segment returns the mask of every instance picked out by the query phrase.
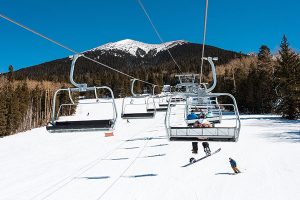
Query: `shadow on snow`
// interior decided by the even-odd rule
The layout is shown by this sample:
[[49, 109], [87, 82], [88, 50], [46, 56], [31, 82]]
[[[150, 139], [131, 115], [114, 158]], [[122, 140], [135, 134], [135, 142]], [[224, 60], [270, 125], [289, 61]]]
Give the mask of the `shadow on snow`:
[[158, 157], [165, 156], [167, 154], [154, 154], [156, 155], [152, 155], [140, 157], [141, 158], [145, 158]]
[[127, 150], [141, 148], [139, 147], [124, 147], [126, 148], [122, 148]]
[[166, 139], [166, 138], [164, 135], [163, 137], [159, 136], [157, 137], [149, 137], [137, 138], [126, 140], [126, 142], [133, 141], [148, 140], [155, 140]]
[[120, 160], [126, 160], [130, 158], [122, 157], [121, 158], [117, 158], [105, 159], [101, 159], [104, 160], [111, 160], [115, 161]]
[[156, 176], [159, 174], [155, 174], [151, 173], [149, 174], [145, 174], [135, 175], [127, 176], [123, 176], [121, 177], [128, 178], [135, 178], [150, 177]]
[[152, 145], [147, 147], [154, 147], [167, 146], [169, 144], [159, 144], [157, 145]]
[[110, 176], [100, 176], [96, 177], [77, 177], [75, 178], [82, 179], [95, 180], [106, 179], [110, 178]]
[[291, 130], [293, 131], [289, 131], [280, 133], [275, 133], [264, 137], [267, 138], [276, 139], [278, 143], [279, 142], [287, 142], [296, 143], [300, 142], [300, 129], [299, 131], [295, 130]]
[[235, 173], [225, 172], [223, 173], [217, 173], [214, 175], [235, 175]]

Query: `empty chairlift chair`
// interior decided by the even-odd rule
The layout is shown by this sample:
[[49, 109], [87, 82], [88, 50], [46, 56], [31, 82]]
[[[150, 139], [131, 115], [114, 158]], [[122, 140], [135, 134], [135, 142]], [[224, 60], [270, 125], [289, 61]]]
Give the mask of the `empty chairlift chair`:
[[[187, 102], [177, 103], [175, 107], [171, 107], [170, 104], [165, 119], [165, 124], [169, 140], [173, 141], [237, 141], [238, 140], [241, 124], [237, 104], [233, 95], [226, 93], [211, 93], [216, 84], [216, 76], [215, 67], [211, 58], [207, 58], [212, 68], [213, 76], [213, 83], [211, 87], [207, 89], [206, 88], [198, 87], [198, 91], [192, 91], [186, 94], [188, 100]], [[197, 126], [200, 124], [193, 124], [186, 119], [188, 113], [196, 110], [196, 108], [201, 108], [208, 116], [208, 111], [212, 111], [209, 117], [206, 118], [207, 121], [210, 121], [209, 126]], [[225, 104], [219, 104], [217, 99], [224, 98], [229, 103]], [[208, 120], [210, 116], [212, 120]]]
[[153, 97], [154, 104], [155, 102], [155, 107], [149, 108], [146, 110], [149, 112], [155, 112], [153, 111], [159, 112], [163, 112], [167, 111], [168, 107], [168, 105], [166, 101], [166, 97], [158, 95], [154, 96], [150, 97], [152, 98], [148, 98], [151, 100]]
[[[73, 77], [75, 63], [79, 55], [74, 55], [72, 63], [70, 73], [70, 79], [71, 83], [76, 87], [74, 88], [59, 89], [55, 92], [53, 100], [53, 104], [52, 115], [51, 120], [46, 127], [49, 132], [60, 132], [83, 131], [87, 131], [110, 130], [114, 129], [117, 117], [117, 111], [113, 93], [111, 89], [107, 86], [103, 86], [87, 87], [87, 84], [79, 84], [74, 82]], [[76, 109], [76, 114], [69, 116], [63, 116], [65, 108], [70, 109]], [[106, 95], [103, 99], [98, 97], [101, 92]], [[87, 98], [86, 99], [87, 95], [93, 95], [93, 98]], [[62, 102], [67, 96], [68, 102]], [[70, 112], [67, 114], [71, 114]]]
[[152, 118], [155, 116], [156, 110], [154, 99], [152, 98], [150, 94], [135, 94], [133, 90], [136, 79], [132, 79], [131, 82], [131, 90], [132, 96], [123, 98], [122, 107], [121, 118], [126, 119], [139, 119]]
[[159, 107], [165, 108], [167, 111], [168, 103], [169, 101], [171, 96], [172, 96], [171, 86], [169, 85], [163, 85], [161, 93], [157, 96], [159, 96], [159, 104], [158, 102]]
[[155, 84], [153, 87], [153, 92], [152, 96], [149, 97], [148, 101], [154, 102], [155, 105], [148, 108], [147, 107], [147, 112], [155, 112], [153, 111], [160, 112], [164, 112], [168, 109], [168, 105], [167, 98], [166, 94], [162, 92], [159, 94], [155, 94], [155, 90], [156, 86]]

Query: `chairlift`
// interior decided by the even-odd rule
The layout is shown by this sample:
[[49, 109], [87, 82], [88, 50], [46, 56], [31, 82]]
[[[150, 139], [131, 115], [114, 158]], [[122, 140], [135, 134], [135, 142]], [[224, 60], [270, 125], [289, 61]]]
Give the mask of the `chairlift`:
[[159, 106], [162, 107], [168, 107], [168, 103], [170, 99], [170, 98], [172, 95], [172, 87], [169, 85], [163, 85], [161, 93], [159, 95], [160, 99], [159, 97]]
[[155, 94], [155, 92], [156, 84], [153, 88], [153, 93], [151, 97], [149, 97], [149, 99], [153, 99], [155, 106], [156, 107], [148, 108], [147, 111], [149, 112], [153, 111], [160, 112], [165, 112], [168, 108], [168, 102], [167, 102], [169, 95], [168, 97], [167, 93], [164, 93], [162, 89], [162, 92], [159, 94]]
[[174, 76], [178, 78], [178, 85], [177, 83], [175, 87], [175, 91], [171, 97], [169, 98], [169, 102], [171, 102], [170, 106], [175, 106], [177, 103], [184, 102], [186, 101], [188, 96], [197, 92], [199, 87], [199, 85], [197, 82], [197, 76], [199, 76], [199, 74], [180, 74]]
[[131, 82], [131, 90], [132, 96], [127, 97], [123, 98], [122, 105], [122, 107], [121, 118], [126, 119], [137, 119], [152, 118], [155, 116], [156, 110], [154, 99], [150, 94], [146, 93], [142, 94], [138, 94], [134, 93], [134, 83], [138, 80], [136, 79], [132, 79]]
[[175, 77], [177, 77], [179, 82], [175, 87], [176, 92], [177, 94], [181, 94], [185, 95], [197, 92], [199, 85], [197, 81], [197, 76], [198, 78], [199, 74], [181, 74], [179, 75], [175, 75]]
[[[56, 91], [54, 95], [53, 102], [52, 115], [51, 120], [46, 127], [47, 131], [52, 132], [59, 132], [82, 131], [91, 131], [106, 130], [110, 130], [114, 129], [117, 117], [117, 111], [113, 92], [110, 87], [104, 86], [100, 86], [88, 87], [86, 83], [79, 84], [75, 82], [73, 78], [75, 65], [77, 58], [78, 60], [79, 55], [77, 53], [73, 58], [70, 71], [70, 81], [76, 88], [70, 88], [60, 89]], [[77, 111], [79, 107], [90, 108], [90, 110], [88, 113], [80, 115], [76, 113], [77, 116], [72, 116], [64, 117], [60, 115], [62, 110], [66, 107], [77, 107]], [[69, 103], [58, 102], [61, 105], [57, 105], [57, 99], [57, 98], [64, 93], [67, 93], [69, 98]], [[100, 90], [110, 94], [104, 98], [99, 98], [98, 93]], [[87, 98], [87, 94], [92, 91], [94, 94], [94, 98]], [[72, 94], [76, 94], [75, 93], [79, 94], [77, 99], [75, 101]], [[108, 112], [111, 116], [106, 116]]]
[[[206, 85], [199, 85], [191, 90], [180, 93], [186, 96], [188, 102], [173, 102], [177, 105], [173, 108], [170, 101], [165, 120], [165, 124], [169, 140], [172, 141], [238, 141], [241, 124], [237, 105], [234, 96], [228, 93], [213, 93], [211, 92], [216, 85], [216, 73], [213, 61], [217, 58], [206, 57], [212, 68], [213, 76], [213, 85], [206, 89]], [[190, 123], [186, 118], [188, 112], [189, 113], [196, 110], [196, 108], [202, 109], [202, 111], [212, 111], [211, 115], [211, 119], [207, 118], [213, 126], [209, 128], [197, 127], [193, 126], [191, 121]], [[223, 97], [229, 97], [232, 101], [228, 104], [219, 104], [218, 99]]]

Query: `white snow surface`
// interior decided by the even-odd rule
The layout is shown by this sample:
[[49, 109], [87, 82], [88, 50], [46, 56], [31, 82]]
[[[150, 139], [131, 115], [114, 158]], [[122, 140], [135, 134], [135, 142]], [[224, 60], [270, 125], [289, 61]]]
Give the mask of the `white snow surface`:
[[[191, 150], [191, 142], [168, 142], [164, 125], [165, 113], [157, 113], [154, 119], [138, 119], [126, 121], [119, 118], [112, 137], [104, 137], [104, 131], [75, 133], [48, 133], [44, 127], [6, 137], [0, 139], [0, 189], [0, 200], [97, 200], [101, 199], [106, 200], [118, 199], [127, 200], [151, 200], [155, 199], [176, 200], [204, 199], [209, 200], [268, 200], [293, 200], [300, 199], [300, 122], [283, 120], [277, 116], [269, 115], [242, 115], [242, 127], [239, 141], [235, 143], [209, 142], [212, 150], [223, 148], [220, 152], [185, 168], [180, 166], [188, 163], [190, 157], [201, 158], [204, 154], [200, 143], [198, 155], [192, 155]], [[228, 160], [229, 156], [235, 159], [242, 174], [233, 175]], [[83, 104], [74, 117], [83, 116], [84, 110]], [[120, 112], [122, 99], [117, 99], [118, 112]], [[110, 109], [107, 105], [101, 108], [105, 112]], [[91, 111], [90, 105], [87, 112]], [[94, 105], [99, 107], [99, 103]]]
[[[134, 56], [138, 55], [137, 54], [137, 50], [140, 49], [142, 49], [146, 54], [149, 53], [150, 50], [154, 50], [156, 51], [155, 56], [158, 52], [163, 51], [169, 49], [175, 46], [184, 44], [189, 42], [187, 42], [183, 40], [180, 40], [167, 42], [160, 44], [149, 44], [133, 40], [129, 39], [123, 39], [125, 40], [120, 40], [122, 41], [108, 43], [98, 47], [94, 48], [88, 51], [103, 50], [107, 51], [112, 50], [120, 50], [129, 53]], [[117, 56], [116, 53], [115, 56]]]

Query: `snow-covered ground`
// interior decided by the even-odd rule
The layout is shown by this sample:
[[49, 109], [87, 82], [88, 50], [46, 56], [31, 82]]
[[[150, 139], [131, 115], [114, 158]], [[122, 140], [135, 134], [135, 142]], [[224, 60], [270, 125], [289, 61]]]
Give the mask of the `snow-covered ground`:
[[[210, 142], [211, 149], [223, 148], [220, 152], [191, 166], [184, 168], [180, 167], [187, 163], [190, 157], [201, 158], [204, 154], [201, 148], [197, 156], [191, 154], [191, 142], [169, 142], [166, 137], [164, 122], [164, 113], [157, 113], [154, 119], [139, 119], [126, 121], [119, 118], [113, 137], [104, 137], [104, 132], [64, 133], [48, 133], [44, 127], [0, 139], [0, 200], [39, 200], [43, 199], [72, 200], [123, 199], [121, 200], [148, 199], [181, 200], [185, 199], [226, 200], [268, 200], [293, 200], [300, 199], [300, 121], [291, 121], [281, 120], [278, 116], [262, 115], [242, 115], [242, 127], [239, 141], [235, 143]], [[235, 158], [242, 173], [237, 175], [233, 175], [228, 161], [229, 157]], [[121, 99], [117, 99], [117, 105], [120, 116]], [[78, 113], [83, 116], [84, 110], [81, 106]]]

